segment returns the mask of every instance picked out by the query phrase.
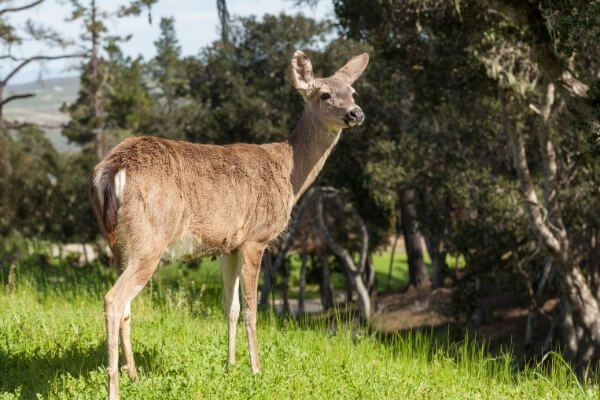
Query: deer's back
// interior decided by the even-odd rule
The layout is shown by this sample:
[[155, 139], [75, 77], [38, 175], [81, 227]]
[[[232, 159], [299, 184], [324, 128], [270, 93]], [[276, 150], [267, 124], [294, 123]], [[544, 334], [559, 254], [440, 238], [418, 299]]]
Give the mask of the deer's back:
[[109, 169], [118, 173], [125, 170], [125, 177], [120, 200], [118, 219], [119, 230], [130, 236], [135, 234], [152, 235], [155, 239], [170, 242], [179, 240], [195, 242], [195, 251], [203, 253], [219, 253], [230, 252], [247, 241], [269, 242], [285, 229], [293, 206], [293, 192], [290, 182], [290, 167], [285, 152], [289, 151], [285, 144], [254, 145], [248, 144], [236, 144], [223, 146], [194, 144], [186, 142], [149, 137], [137, 137], [126, 140], [116, 147], [96, 168], [96, 174]]

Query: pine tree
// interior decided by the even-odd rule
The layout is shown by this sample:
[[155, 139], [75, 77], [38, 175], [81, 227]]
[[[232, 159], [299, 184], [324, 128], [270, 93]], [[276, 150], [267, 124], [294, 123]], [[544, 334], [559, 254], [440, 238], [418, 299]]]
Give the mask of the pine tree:
[[144, 8], [149, 9], [158, 0], [135, 0], [113, 12], [106, 11], [100, 7], [96, 0], [90, 0], [87, 6], [83, 5], [79, 0], [70, 0], [73, 10], [69, 21], [81, 21], [85, 29], [80, 36], [83, 46], [87, 48], [89, 57], [83, 62], [79, 96], [73, 104], [63, 106], [63, 110], [71, 114], [72, 119], [62, 132], [72, 141], [83, 144], [93, 143], [94, 152], [100, 160], [111, 146], [116, 139], [114, 133], [107, 130], [106, 99], [112, 72], [109, 64], [106, 59], [105, 49], [128, 39], [109, 35], [106, 22], [114, 18], [141, 14]]

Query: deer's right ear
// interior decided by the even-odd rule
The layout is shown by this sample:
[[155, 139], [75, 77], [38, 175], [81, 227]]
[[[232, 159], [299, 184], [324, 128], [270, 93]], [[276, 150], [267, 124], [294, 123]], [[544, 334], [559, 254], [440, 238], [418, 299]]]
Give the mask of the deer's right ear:
[[309, 96], [314, 87], [314, 80], [312, 64], [308, 56], [298, 49], [294, 54], [291, 61], [289, 72], [291, 80], [294, 86], [305, 98]]

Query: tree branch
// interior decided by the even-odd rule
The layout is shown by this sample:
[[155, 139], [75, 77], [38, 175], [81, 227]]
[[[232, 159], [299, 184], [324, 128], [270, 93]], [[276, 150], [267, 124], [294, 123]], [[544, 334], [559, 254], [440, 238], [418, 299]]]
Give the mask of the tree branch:
[[272, 276], [274, 276], [279, 268], [283, 263], [285, 256], [293, 244], [293, 240], [295, 232], [299, 224], [302, 215], [310, 199], [316, 191], [316, 188], [310, 188], [306, 193], [298, 205], [295, 212], [286, 237], [284, 241], [281, 249], [278, 253], [272, 268]]
[[557, 164], [555, 148], [551, 138], [550, 124], [549, 119], [555, 99], [555, 87], [552, 82], [548, 82], [545, 86], [544, 101], [539, 112], [540, 120], [536, 131], [541, 152], [544, 169], [544, 201], [549, 214], [550, 223], [558, 228], [561, 235], [566, 236], [562, 219], [560, 207], [558, 200], [557, 173]]
[[356, 216], [357, 224], [361, 234], [361, 243], [359, 257], [359, 267], [360, 273], [363, 273], [366, 267], [368, 255], [368, 238], [369, 238], [367, 229], [366, 225], [360, 215], [356, 211]]
[[11, 78], [16, 74], [24, 67], [30, 63], [34, 61], [41, 61], [62, 59], [69, 58], [77, 58], [84, 57], [86, 53], [78, 53], [76, 54], [69, 54], [54, 56], [46, 56], [42, 55], [30, 57], [23, 60], [0, 82], [1, 85], [6, 85]]
[[[323, 213], [323, 194], [319, 192], [317, 200], [317, 210], [316, 215], [317, 223], [325, 238], [327, 245], [336, 255], [350, 274], [354, 288], [357, 292], [359, 296], [359, 301], [361, 317], [363, 321], [368, 322], [371, 316], [371, 307], [369, 295], [367, 287], [362, 279], [361, 272], [354, 262], [350, 253], [345, 248], [338, 244], [330, 233], [325, 223]], [[363, 243], [361, 243], [361, 251], [362, 247]]]
[[5, 127], [11, 129], [21, 129], [27, 127], [32, 127], [52, 129], [61, 129], [65, 127], [65, 124], [52, 124], [38, 123], [28, 122], [10, 121], [2, 121]]
[[531, 220], [541, 239], [544, 244], [553, 254], [558, 255], [561, 251], [561, 244], [547, 225], [540, 210], [541, 206], [538, 199], [527, 162], [524, 140], [522, 135], [518, 128], [511, 125], [509, 120], [508, 105], [503, 90], [499, 90], [502, 111], [503, 113], [503, 126], [508, 137], [509, 137], [513, 151], [513, 157], [514, 165], [520, 180], [522, 193], [525, 198], [525, 204]]
[[23, 94], [18, 94], [12, 95], [4, 99], [0, 102], [0, 108], [2, 107], [6, 104], [14, 100], [28, 98], [33, 97], [36, 95], [33, 93], [25, 93]]
[[19, 7], [13, 7], [5, 8], [0, 10], [0, 15], [2, 15], [9, 12], [16, 12], [32, 8], [44, 2], [46, 0], [37, 0], [27, 5]]
[[577, 78], [557, 55], [554, 50], [554, 43], [546, 26], [545, 20], [538, 6], [538, 2], [524, 1], [492, 0], [477, 0], [483, 5], [497, 12], [518, 26], [529, 29], [533, 39], [530, 43], [532, 47], [535, 59], [545, 76], [551, 81], [557, 84], [560, 90], [565, 94], [571, 110], [587, 117], [592, 116], [592, 108], [587, 102], [589, 86]]

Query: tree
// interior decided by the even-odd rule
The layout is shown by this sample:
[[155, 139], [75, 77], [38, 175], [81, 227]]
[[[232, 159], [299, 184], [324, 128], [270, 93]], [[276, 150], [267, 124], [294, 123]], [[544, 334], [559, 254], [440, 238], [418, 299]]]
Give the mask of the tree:
[[102, 53], [103, 48], [114, 46], [119, 42], [128, 39], [109, 35], [106, 26], [106, 21], [114, 18], [138, 15], [145, 9], [149, 9], [158, 0], [134, 0], [121, 7], [116, 11], [109, 12], [99, 7], [96, 0], [90, 0], [88, 6], [83, 5], [79, 0], [70, 0], [73, 9], [69, 22], [81, 21], [84, 29], [80, 39], [89, 56], [82, 67], [79, 98], [72, 104], [63, 108], [71, 114], [72, 119], [62, 132], [71, 140], [83, 144], [93, 142], [94, 153], [100, 160], [111, 146], [107, 137], [106, 93], [111, 76], [110, 67]]
[[[432, 0], [379, 2], [380, 8], [359, 0], [337, 0], [333, 5], [347, 34], [373, 44], [383, 65], [406, 79], [405, 91], [388, 91], [385, 82], [377, 82], [379, 93], [385, 93], [380, 115], [384, 125], [404, 132], [401, 158], [407, 180], [422, 191], [421, 196], [428, 201], [417, 214], [434, 247], [450, 252], [459, 251], [467, 264], [460, 280], [475, 279], [474, 297], [479, 299], [493, 282], [503, 279], [501, 273], [518, 277], [519, 287], [527, 290], [531, 302], [535, 281], [548, 256], [555, 260], [559, 272], [556, 284], [561, 301], [562, 337], [567, 357], [581, 368], [598, 356], [598, 304], [594, 292], [591, 232], [596, 230], [598, 213], [587, 205], [596, 203], [590, 187], [597, 187], [598, 163], [586, 151], [584, 138], [594, 136], [596, 123], [593, 106], [597, 100], [593, 88], [599, 60], [597, 43], [599, 2], [565, 2], [488, 0], [455, 3]], [[402, 115], [402, 110], [409, 110], [408, 119], [396, 123], [389, 116]], [[518, 178], [525, 201], [512, 194]], [[525, 133], [534, 131], [538, 144], [531, 143]], [[545, 202], [536, 197], [541, 186]], [[386, 98], [397, 99], [395, 110], [386, 106], [395, 104]]]
[[186, 61], [181, 58], [181, 51], [174, 27], [174, 18], [162, 18], [160, 22], [161, 33], [159, 39], [155, 42], [156, 54], [155, 58], [148, 63], [148, 86], [155, 100], [154, 109], [148, 116], [142, 128], [145, 133], [182, 140], [186, 128], [196, 117], [199, 109], [192, 102], [189, 95], [189, 83], [187, 77], [187, 68]]
[[217, 0], [217, 9], [219, 17], [221, 34], [221, 40], [223, 45], [229, 44], [230, 26], [230, 18], [226, 3], [226, 0]]
[[369, 235], [366, 225], [358, 213], [353, 212], [360, 236], [360, 243], [359, 260], [356, 264], [350, 252], [336, 240], [325, 221], [324, 214], [324, 199], [327, 197], [332, 198], [339, 197], [339, 193], [335, 189], [327, 188], [320, 188], [317, 197], [317, 204], [316, 217], [318, 225], [324, 235], [327, 245], [338, 258], [343, 265], [351, 279], [352, 286], [358, 294], [359, 310], [360, 320], [367, 324], [371, 318], [374, 311], [372, 305], [370, 291], [374, 284], [374, 270], [369, 262]]
[[61, 154], [57, 152], [41, 130], [32, 126], [26, 126], [11, 131], [0, 130], [0, 149], [2, 157], [0, 168], [0, 237], [17, 233], [22, 235], [59, 241], [90, 241], [97, 233], [95, 227], [87, 222], [93, 217], [88, 198], [88, 172], [93, 166], [94, 159], [83, 153]]
[[[27, 11], [42, 4], [46, 0], [37, 0], [21, 6], [10, 6], [11, 1], [2, 1], [0, 5], [6, 5], [0, 11], [0, 41], [3, 45], [3, 51], [0, 57], [8, 68], [7, 72], [0, 79], [0, 129], [5, 127], [6, 123], [3, 117], [3, 109], [6, 104], [16, 100], [34, 97], [35, 93], [18, 93], [7, 96], [4, 95], [4, 91], [9, 82], [26, 66], [35, 62], [45, 62], [69, 58], [79, 58], [84, 56], [84, 52], [66, 52], [65, 48], [70, 47], [71, 43], [63, 38], [54, 30], [28, 20], [23, 30], [19, 29], [10, 23], [10, 14]], [[25, 40], [41, 42], [50, 48], [59, 48], [60, 52], [56, 54], [36, 54], [24, 56], [15, 56], [16, 50]]]
[[161, 91], [160, 95], [166, 100], [167, 111], [172, 111], [178, 87], [182, 84], [183, 80], [181, 74], [181, 49], [178, 42], [175, 31], [173, 18], [161, 18], [160, 25], [161, 35], [155, 43], [157, 54], [154, 60], [156, 65], [153, 71], [153, 77], [159, 85]]
[[415, 203], [415, 190], [412, 188], [403, 188], [400, 194], [400, 201], [402, 212], [402, 227], [408, 259], [409, 273], [409, 284], [418, 287], [425, 285], [429, 280], [425, 264], [423, 253], [423, 238], [417, 228], [417, 219]]

